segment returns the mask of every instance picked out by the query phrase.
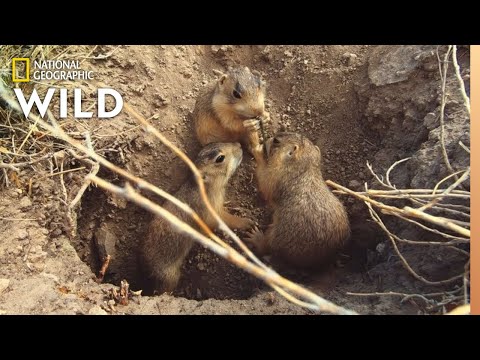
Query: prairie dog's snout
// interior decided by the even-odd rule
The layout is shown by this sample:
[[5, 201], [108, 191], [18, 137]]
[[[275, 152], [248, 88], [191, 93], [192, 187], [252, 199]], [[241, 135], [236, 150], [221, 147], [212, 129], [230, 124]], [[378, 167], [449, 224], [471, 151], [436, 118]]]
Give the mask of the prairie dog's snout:
[[243, 157], [243, 152], [240, 143], [211, 143], [203, 148], [199, 154], [196, 163], [197, 166], [203, 174], [205, 179], [211, 180], [218, 177], [224, 177], [227, 181], [237, 169], [241, 162]]

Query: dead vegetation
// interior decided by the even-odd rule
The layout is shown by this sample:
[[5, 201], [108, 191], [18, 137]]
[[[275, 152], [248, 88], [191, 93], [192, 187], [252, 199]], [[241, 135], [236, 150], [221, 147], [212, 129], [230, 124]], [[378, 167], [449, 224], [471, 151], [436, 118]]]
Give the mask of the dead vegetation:
[[[45, 161], [50, 167], [50, 176], [55, 176], [64, 173], [59, 169], [60, 164], [55, 163], [54, 152], [64, 149], [64, 145], [60, 142], [54, 140], [49, 133], [40, 129], [35, 121], [31, 121], [15, 113], [10, 106], [0, 106], [0, 168], [2, 172], [0, 176], [0, 183], [8, 187], [12, 181], [17, 188], [27, 186], [30, 194], [32, 181], [37, 179], [29, 179], [28, 184], [22, 184], [18, 176], [21, 169], [27, 167], [36, 168], [40, 163]], [[95, 89], [87, 82], [78, 81], [74, 82], [68, 81], [44, 81], [40, 82], [33, 80], [27, 83], [12, 83], [11, 64], [13, 58], [28, 58], [32, 60], [60, 60], [64, 59], [85, 61], [92, 53], [95, 47], [89, 46], [52, 46], [48, 45], [30, 46], [10, 46], [2, 45], [0, 51], [0, 80], [6, 87], [13, 88], [19, 87], [28, 95], [35, 89], [42, 99], [49, 87], [75, 88], [82, 88], [88, 96]], [[68, 120], [61, 125], [68, 131], [69, 127], [75, 120]], [[91, 107], [96, 104], [90, 100], [86, 100], [87, 107]], [[68, 115], [72, 119], [72, 112]]]
[[[9, 65], [12, 57], [29, 57], [33, 59], [59, 59], [63, 57], [83, 59], [102, 58], [111, 54], [93, 56], [97, 47], [62, 47], [48, 46], [14, 47], [2, 46], [0, 64], [0, 160], [0, 179], [2, 186], [22, 188], [30, 195], [33, 180], [38, 181], [42, 174], [24, 184], [19, 176], [22, 169], [28, 167], [35, 169], [42, 164], [50, 169], [49, 177], [58, 176], [67, 221], [71, 230], [70, 236], [75, 236], [76, 226], [76, 211], [86, 189], [93, 184], [130, 201], [167, 220], [179, 231], [184, 232], [212, 251], [253, 275], [263, 280], [280, 294], [294, 303], [312, 310], [341, 314], [356, 313], [336, 305], [299, 285], [286, 279], [267, 266], [251, 252], [234, 232], [225, 225], [209, 204], [200, 174], [188, 157], [137, 112], [127, 104], [125, 109], [145, 131], [151, 133], [185, 162], [194, 173], [206, 206], [218, 222], [223, 233], [235, 243], [241, 251], [237, 250], [213, 233], [188, 205], [181, 202], [165, 191], [108, 161], [95, 147], [96, 140], [88, 128], [70, 114], [67, 120], [58, 123], [52, 113], [48, 112], [48, 121], [33, 114], [28, 118], [23, 117], [9, 88], [19, 85], [10, 83]], [[371, 217], [385, 233], [406, 269], [414, 278], [428, 285], [443, 286], [442, 291], [422, 294], [410, 294], [395, 292], [373, 293], [348, 293], [353, 296], [399, 296], [404, 301], [411, 298], [422, 299], [433, 312], [440, 308], [442, 313], [447, 313], [446, 304], [469, 304], [469, 295], [470, 191], [461, 188], [462, 183], [470, 176], [470, 169], [453, 169], [444, 154], [445, 161], [451, 173], [448, 177], [441, 179], [433, 189], [398, 189], [392, 179], [392, 173], [396, 166], [407, 159], [394, 163], [387, 171], [384, 178], [376, 173], [371, 165], [366, 165], [376, 180], [384, 189], [372, 189], [366, 182], [364, 191], [353, 191], [332, 181], [328, 182], [337, 192], [350, 195], [364, 202]], [[401, 253], [398, 243], [414, 246], [443, 246], [465, 255], [465, 271], [448, 279], [433, 281], [418, 274]], [[403, 239], [387, 227], [379, 213], [395, 217], [436, 235], [436, 240]], [[442, 112], [439, 118], [443, 127], [446, 96], [445, 87], [447, 65], [451, 56], [462, 95], [469, 114], [470, 106], [456, 59], [456, 46], [449, 47], [444, 59], [438, 62], [442, 78]], [[192, 217], [207, 236], [192, 228], [141, 194], [142, 191], [148, 191], [172, 202]], [[47, 86], [81, 87], [88, 93], [94, 91], [94, 83], [38, 83], [22, 84], [28, 94], [34, 86], [42, 98]], [[72, 195], [65, 185], [63, 174], [80, 170], [86, 177], [80, 189]], [[99, 177], [98, 173], [101, 166], [113, 171], [125, 179], [125, 187], [119, 187]], [[128, 283], [124, 282], [119, 294], [111, 295], [117, 304], [128, 302]], [[83, 165], [65, 171], [64, 165], [67, 159], [75, 159]], [[102, 280], [109, 262], [108, 256], [98, 279]], [[399, 205], [410, 201], [411, 206]], [[87, 103], [87, 109], [96, 103]]]
[[[397, 296], [402, 297], [402, 302], [411, 298], [420, 298], [425, 302], [428, 310], [442, 309], [442, 313], [447, 313], [445, 306], [449, 304], [462, 302], [464, 306], [470, 303], [469, 293], [470, 281], [470, 251], [465, 249], [470, 246], [470, 191], [459, 190], [464, 182], [470, 178], [470, 167], [461, 170], [453, 169], [448, 158], [444, 142], [444, 114], [447, 95], [446, 90], [446, 81], [448, 65], [450, 61], [454, 64], [456, 77], [458, 81], [458, 89], [462, 95], [465, 107], [470, 117], [470, 105], [456, 57], [456, 46], [449, 46], [442, 62], [438, 55], [442, 86], [440, 117], [442, 152], [445, 163], [450, 174], [439, 181], [433, 189], [398, 189], [391, 179], [391, 174], [396, 166], [411, 159], [406, 158], [396, 162], [386, 171], [385, 178], [374, 171], [372, 165], [366, 164], [376, 182], [387, 190], [380, 190], [370, 189], [366, 182], [364, 192], [353, 191], [331, 181], [326, 181], [336, 192], [353, 196], [365, 203], [372, 218], [385, 233], [390, 241], [396, 254], [400, 258], [405, 269], [416, 279], [428, 285], [440, 286], [447, 285], [453, 286], [447, 291], [421, 294], [408, 294], [395, 292], [373, 293], [347, 293], [356, 296]], [[407, 244], [413, 246], [444, 246], [453, 251], [463, 254], [465, 258], [464, 271], [450, 278], [436, 281], [429, 280], [417, 273], [402, 254], [397, 243]], [[421, 241], [402, 238], [398, 236], [388, 228], [380, 216], [378, 210], [383, 214], [396, 217], [440, 237], [437, 241]], [[413, 207], [407, 206], [400, 207], [387, 204], [386, 201], [397, 203], [409, 201]], [[461, 143], [458, 145], [470, 154], [470, 150]], [[447, 182], [455, 179], [450, 186], [444, 187]], [[457, 285], [461, 279], [461, 286]]]

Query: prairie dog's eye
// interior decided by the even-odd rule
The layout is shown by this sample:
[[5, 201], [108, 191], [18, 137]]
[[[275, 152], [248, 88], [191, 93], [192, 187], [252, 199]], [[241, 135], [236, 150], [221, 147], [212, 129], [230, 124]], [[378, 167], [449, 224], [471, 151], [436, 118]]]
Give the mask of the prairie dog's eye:
[[225, 157], [224, 155], [220, 155], [216, 158], [215, 162], [218, 163], [222, 163], [224, 161]]
[[238, 91], [234, 89], [233, 92], [233, 96], [238, 99], [241, 99], [241, 95]]
[[279, 141], [278, 138], [275, 137], [273, 140], [273, 143], [278, 144], [281, 142]]

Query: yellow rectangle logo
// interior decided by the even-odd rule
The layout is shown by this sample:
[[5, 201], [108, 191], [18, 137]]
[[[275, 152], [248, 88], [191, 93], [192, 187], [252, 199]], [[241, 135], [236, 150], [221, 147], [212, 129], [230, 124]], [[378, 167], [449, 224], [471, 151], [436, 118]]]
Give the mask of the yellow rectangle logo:
[[[28, 58], [13, 58], [12, 61], [12, 81], [15, 82], [28, 82], [31, 80], [29, 79], [30, 73], [30, 59]], [[24, 77], [17, 77], [17, 62], [24, 62]]]

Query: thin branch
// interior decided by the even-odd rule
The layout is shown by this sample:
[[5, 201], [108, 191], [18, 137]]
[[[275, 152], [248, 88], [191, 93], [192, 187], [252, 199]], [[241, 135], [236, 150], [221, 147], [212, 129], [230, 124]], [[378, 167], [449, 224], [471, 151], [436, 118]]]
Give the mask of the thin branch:
[[434, 224], [448, 229], [458, 233], [459, 234], [468, 238], [470, 238], [470, 230], [464, 228], [452, 222], [452, 220], [441, 217], [436, 217], [422, 212], [416, 209], [405, 206], [402, 210], [405, 214], [405, 215], [419, 218], [426, 221], [430, 222]]
[[[452, 167], [449, 160], [445, 145], [445, 133], [444, 124], [445, 112], [446, 100], [447, 96], [446, 91], [447, 73], [448, 67], [448, 60], [452, 47], [453, 46], [449, 45], [443, 61], [443, 65], [441, 73], [442, 84], [441, 87], [441, 95], [440, 118], [440, 139], [442, 151], [442, 155], [446, 166], [449, 172], [453, 174], [455, 171]], [[455, 179], [458, 180], [458, 178], [455, 174]]]
[[47, 159], [51, 158], [52, 154], [47, 154], [41, 157], [30, 161], [18, 163], [11, 163], [7, 164], [7, 163], [0, 162], [0, 168], [4, 168], [12, 170], [18, 172], [20, 168], [26, 167]]
[[467, 110], [469, 116], [470, 118], [470, 100], [466, 93], [464, 82], [461, 76], [460, 68], [458, 63], [457, 56], [457, 49], [456, 45], [453, 45], [452, 50], [452, 55], [453, 65], [455, 70], [455, 74], [458, 81], [461, 94], [464, 101], [464, 104]]
[[453, 231], [470, 239], [470, 230], [464, 228], [443, 217], [436, 217], [422, 212], [407, 206], [402, 209], [393, 206], [387, 205], [372, 199], [364, 195], [351, 190], [340, 185], [330, 180], [326, 180], [326, 184], [340, 190], [361, 200], [369, 203], [381, 209], [383, 213], [396, 214], [400, 214], [409, 217], [413, 217], [421, 219], [442, 227]]
[[465, 145], [464, 145], [462, 141], [459, 141], [459, 145], [469, 154], [471, 153], [469, 148]]
[[[434, 188], [432, 193], [435, 194], [437, 193], [437, 191], [443, 192], [447, 189], [443, 190], [438, 190], [439, 186], [444, 182], [452, 177], [461, 173], [465, 171], [461, 170], [451, 174], [450, 174], [445, 177], [436, 184]], [[460, 193], [464, 192], [460, 190]]]
[[441, 197], [434, 199], [427, 204], [419, 208], [418, 210], [423, 211], [424, 211], [432, 207], [440, 201], [446, 196], [450, 194], [453, 190], [466, 180], [470, 175], [470, 167], [468, 167], [467, 171], [465, 171], [463, 175], [459, 178], [449, 187], [444, 191], [441, 193], [442, 197]]
[[27, 218], [12, 218], [4, 217], [0, 217], [0, 220], [9, 221], [38, 221], [41, 219]]
[[[434, 199], [446, 197], [450, 198], [463, 199], [470, 199], [470, 194], [461, 194], [454, 192], [446, 195], [440, 194], [416, 194], [414, 198], [423, 199]], [[404, 194], [383, 194], [379, 193], [375, 190], [370, 190], [367, 192], [359, 192], [359, 194], [365, 195], [369, 195], [373, 197], [381, 198], [400, 199], [410, 199], [413, 195], [408, 193]]]
[[397, 161], [390, 166], [386, 173], [386, 180], [388, 185], [393, 189], [397, 188], [393, 185], [392, 184], [390, 180], [390, 174], [393, 169], [398, 165], [402, 163], [411, 159], [411, 157], [410, 157]]
[[[97, 162], [93, 162], [88, 159], [80, 159], [76, 153], [72, 150], [70, 153], [80, 161], [87, 162], [91, 164], [91, 168], [90, 172], [85, 179], [82, 184], [74, 199], [68, 204], [67, 211], [67, 217], [69, 222], [70, 228], [70, 234], [72, 238], [77, 235], [76, 230], [77, 227], [76, 224], [77, 217], [75, 211], [77, 207], [80, 203], [80, 201], [84, 193], [90, 185], [89, 176], [95, 176], [98, 172], [100, 168], [100, 164]], [[85, 136], [87, 143], [88, 148], [93, 151], [93, 147], [90, 136], [86, 131]]]
[[402, 215], [394, 213], [389, 214], [397, 217], [401, 219], [414, 224], [425, 230], [442, 236], [446, 238], [455, 239], [457, 240], [457, 243], [470, 243], [470, 240], [468, 239], [452, 235], [439, 231], [439, 230], [428, 227], [416, 221]]
[[[368, 191], [358, 192], [362, 194], [366, 194], [374, 196], [383, 195], [426, 195], [430, 196], [435, 195], [440, 195], [438, 194], [432, 194], [433, 190], [431, 189], [405, 189], [383, 190], [369, 189]], [[470, 192], [462, 190], [453, 190], [452, 192], [453, 194], [464, 195], [467, 197], [470, 195]], [[437, 189], [436, 192], [443, 192], [447, 190], [448, 189]], [[463, 170], [458, 173], [465, 172]]]
[[445, 293], [440, 293], [442, 292], [437, 293], [427, 294], [411, 294], [389, 291], [391, 292], [385, 292], [363, 293], [357, 293], [347, 292], [346, 295], [363, 297], [367, 297], [390, 296], [398, 296], [403, 298], [401, 301], [402, 303], [407, 300], [415, 297], [419, 298], [423, 300], [427, 303], [433, 303], [433, 300], [429, 299], [427, 299], [427, 296], [437, 297], [440, 296], [445, 296]]
[[439, 281], [431, 281], [418, 274], [414, 271], [400, 251], [397, 245], [394, 237], [389, 230], [388, 230], [378, 214], [374, 211], [372, 206], [369, 202], [365, 202], [369, 209], [370, 213], [372, 217], [387, 235], [391, 242], [395, 252], [402, 262], [405, 268], [415, 278], [429, 285], [441, 285], [450, 283], [458, 280], [463, 277], [463, 274], [457, 275], [448, 279]]

